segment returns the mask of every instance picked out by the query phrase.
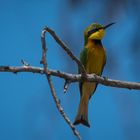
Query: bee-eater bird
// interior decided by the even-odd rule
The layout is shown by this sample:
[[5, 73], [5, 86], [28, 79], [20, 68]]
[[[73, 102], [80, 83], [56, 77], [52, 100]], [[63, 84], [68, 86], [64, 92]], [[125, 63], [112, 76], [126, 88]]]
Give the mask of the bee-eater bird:
[[[85, 29], [84, 34], [84, 48], [81, 52], [80, 56], [80, 60], [83, 65], [84, 66], [87, 73], [90, 74], [94, 73], [97, 75], [101, 76], [102, 72], [106, 62], [106, 53], [101, 41], [104, 36], [105, 32], [105, 29], [114, 24], [115, 23], [111, 23], [105, 26], [103, 26], [99, 24], [94, 23]], [[78, 112], [76, 118], [74, 122], [74, 125], [80, 124], [80, 123], [88, 127], [90, 127], [90, 125], [88, 121], [88, 104], [89, 100], [94, 93], [97, 87], [97, 83], [95, 82], [80, 82], [79, 84], [81, 99], [80, 97], [80, 102]], [[80, 74], [80, 69], [79, 72]]]

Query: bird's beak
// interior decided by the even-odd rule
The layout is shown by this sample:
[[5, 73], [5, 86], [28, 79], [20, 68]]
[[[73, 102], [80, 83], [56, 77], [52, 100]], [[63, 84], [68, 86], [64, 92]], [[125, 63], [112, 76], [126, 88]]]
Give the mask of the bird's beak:
[[109, 27], [114, 24], [116, 23], [111, 23], [109, 24], [104, 26], [103, 29], [105, 29]]

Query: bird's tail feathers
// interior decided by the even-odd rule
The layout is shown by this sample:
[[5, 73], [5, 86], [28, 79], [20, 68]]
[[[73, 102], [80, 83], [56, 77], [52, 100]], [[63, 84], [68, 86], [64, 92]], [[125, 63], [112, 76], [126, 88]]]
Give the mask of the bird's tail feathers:
[[80, 124], [80, 123], [88, 127], [90, 127], [90, 125], [88, 121], [88, 99], [82, 98], [81, 99], [78, 112], [75, 120], [73, 124], [76, 125]]

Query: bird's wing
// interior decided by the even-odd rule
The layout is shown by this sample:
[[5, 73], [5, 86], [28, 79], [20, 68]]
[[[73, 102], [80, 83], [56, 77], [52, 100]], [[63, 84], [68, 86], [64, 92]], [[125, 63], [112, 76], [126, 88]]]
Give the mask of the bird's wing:
[[104, 53], [105, 51], [104, 56], [104, 60], [101, 73], [100, 75], [102, 75], [103, 70], [106, 63], [106, 50], [104, 48]]
[[[80, 54], [80, 60], [84, 67], [86, 68], [87, 60], [87, 58], [88, 54], [87, 56], [88, 52], [87, 48], [83, 48], [83, 49]], [[82, 95], [82, 83], [84, 82], [80, 82], [79, 84], [80, 92], [81, 97]], [[78, 69], [79, 73], [81, 73], [80, 68], [79, 71]]]

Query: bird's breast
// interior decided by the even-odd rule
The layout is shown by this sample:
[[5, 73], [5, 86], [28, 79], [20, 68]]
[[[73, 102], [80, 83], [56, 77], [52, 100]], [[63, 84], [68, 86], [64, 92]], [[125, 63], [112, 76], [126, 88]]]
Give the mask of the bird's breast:
[[100, 75], [102, 71], [105, 59], [105, 51], [103, 47], [99, 45], [91, 44], [89, 44], [91, 45], [87, 47], [88, 49], [87, 62], [86, 69], [87, 73], [94, 73], [98, 75]]

